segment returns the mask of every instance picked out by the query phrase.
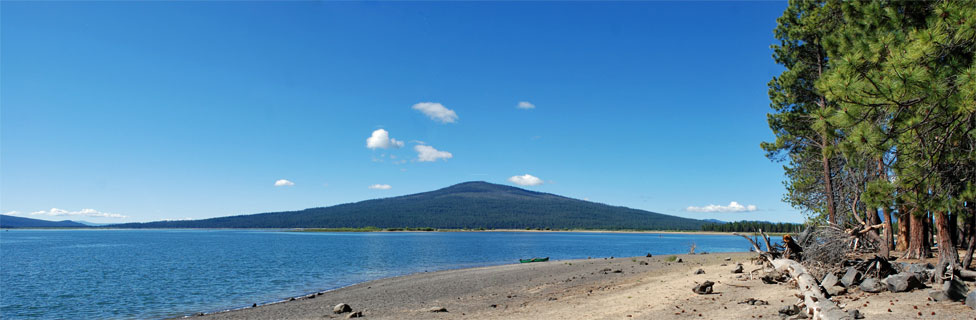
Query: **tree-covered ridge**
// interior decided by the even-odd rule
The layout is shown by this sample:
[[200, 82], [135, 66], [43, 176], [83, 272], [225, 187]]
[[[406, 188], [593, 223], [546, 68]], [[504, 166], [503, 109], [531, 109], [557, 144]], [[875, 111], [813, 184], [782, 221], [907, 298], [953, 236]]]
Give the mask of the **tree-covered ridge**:
[[[777, 139], [760, 144], [771, 160], [785, 162], [787, 192], [784, 200], [807, 213], [810, 222], [836, 225], [857, 231], [879, 244], [885, 256], [893, 249], [905, 250], [905, 258], [927, 258], [931, 240], [937, 238], [941, 265], [959, 266], [956, 248], [964, 245], [968, 252], [961, 265], [968, 268], [976, 243], [976, 98], [976, 1], [944, 1], [928, 2], [815, 0], [790, 2], [774, 32], [780, 43], [774, 47], [773, 59], [787, 69], [769, 83], [770, 106], [769, 125]], [[905, 222], [898, 224], [898, 244], [894, 245], [895, 219]]]
[[786, 223], [777, 223], [765, 221], [736, 221], [738, 222], [716, 223], [708, 223], [703, 225], [701, 231], [724, 232], [756, 232], [760, 230], [765, 232], [782, 233], [798, 233], [802, 232], [804, 228], [804, 224]]
[[185, 221], [167, 221], [113, 225], [113, 227], [138, 228], [363, 228], [368, 227], [387, 228], [488, 229], [594, 229], [617, 230], [623, 229], [652, 230], [700, 230], [703, 221], [678, 217], [623, 207], [613, 206], [484, 182], [467, 182], [439, 190], [403, 196], [287, 212], [276, 212]]
[[85, 228], [90, 226], [69, 220], [58, 221], [54, 221], [35, 219], [5, 215], [0, 215], [0, 228]]

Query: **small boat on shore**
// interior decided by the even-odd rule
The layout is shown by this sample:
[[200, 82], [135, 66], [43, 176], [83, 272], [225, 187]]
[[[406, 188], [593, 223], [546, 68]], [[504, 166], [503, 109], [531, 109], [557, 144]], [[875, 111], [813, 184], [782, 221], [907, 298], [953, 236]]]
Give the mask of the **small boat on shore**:
[[549, 260], [549, 257], [540, 258], [536, 257], [537, 258], [525, 259], [520, 259], [520, 263], [524, 263], [541, 262], [545, 262]]

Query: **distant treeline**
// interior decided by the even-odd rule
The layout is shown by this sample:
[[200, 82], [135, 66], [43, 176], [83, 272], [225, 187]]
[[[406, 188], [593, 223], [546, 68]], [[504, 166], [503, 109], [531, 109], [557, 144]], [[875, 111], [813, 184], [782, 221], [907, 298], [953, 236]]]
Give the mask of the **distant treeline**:
[[804, 225], [792, 223], [775, 223], [764, 221], [737, 221], [739, 222], [717, 223], [712, 223], [702, 225], [702, 231], [729, 232], [756, 232], [761, 229], [765, 232], [784, 233], [798, 233], [803, 231]]

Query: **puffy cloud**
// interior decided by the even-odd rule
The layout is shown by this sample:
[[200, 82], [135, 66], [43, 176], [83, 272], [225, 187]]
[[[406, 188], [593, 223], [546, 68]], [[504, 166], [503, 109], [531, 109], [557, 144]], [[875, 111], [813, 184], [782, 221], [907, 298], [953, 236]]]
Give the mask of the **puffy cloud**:
[[373, 131], [371, 135], [367, 140], [367, 148], [372, 149], [379, 149], [398, 148], [403, 146], [404, 142], [389, 137], [389, 132], [383, 129], [378, 129]]
[[294, 186], [295, 184], [291, 181], [284, 179], [280, 179], [276, 181], [275, 180], [274, 186], [278, 187], [289, 186]]
[[392, 188], [392, 186], [388, 184], [375, 184], [368, 187], [369, 189], [380, 190], [388, 190]]
[[745, 206], [735, 201], [731, 201], [729, 205], [725, 206], [711, 204], [703, 207], [688, 206], [685, 211], [694, 212], [749, 212], [759, 210], [755, 205], [749, 205]]
[[539, 178], [529, 174], [518, 176], [513, 176], [507, 179], [510, 182], [522, 186], [534, 186], [543, 184], [543, 181]]
[[17, 211], [9, 211], [1, 214], [5, 215], [17, 215], [20, 213]]
[[437, 150], [433, 147], [425, 145], [416, 145], [414, 148], [418, 155], [418, 161], [423, 162], [433, 162], [439, 159], [444, 159], [444, 160], [452, 158], [453, 156], [450, 152]]
[[62, 216], [80, 216], [93, 217], [116, 218], [126, 218], [128, 217], [120, 214], [101, 212], [94, 209], [83, 209], [79, 211], [70, 211], [56, 208], [52, 208], [49, 210], [45, 210], [33, 212], [30, 214], [35, 215]]
[[534, 109], [535, 107], [535, 105], [527, 101], [520, 101], [517, 106], [517, 108], [522, 109]]
[[421, 102], [412, 106], [412, 108], [421, 112], [436, 121], [443, 123], [454, 123], [458, 118], [457, 114], [452, 110], [445, 107], [441, 103], [425, 102]]

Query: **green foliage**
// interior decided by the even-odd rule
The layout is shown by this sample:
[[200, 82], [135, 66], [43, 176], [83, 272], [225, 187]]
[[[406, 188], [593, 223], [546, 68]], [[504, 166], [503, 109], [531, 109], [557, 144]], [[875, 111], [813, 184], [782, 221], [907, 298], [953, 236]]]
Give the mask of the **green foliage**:
[[770, 233], [797, 233], [802, 232], [804, 225], [791, 223], [776, 223], [765, 221], [737, 221], [739, 222], [717, 223], [713, 223], [702, 225], [702, 231], [723, 232], [756, 232], [759, 230]]
[[677, 256], [670, 256], [666, 258], [665, 261], [671, 262], [675, 262], [677, 260]]

